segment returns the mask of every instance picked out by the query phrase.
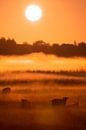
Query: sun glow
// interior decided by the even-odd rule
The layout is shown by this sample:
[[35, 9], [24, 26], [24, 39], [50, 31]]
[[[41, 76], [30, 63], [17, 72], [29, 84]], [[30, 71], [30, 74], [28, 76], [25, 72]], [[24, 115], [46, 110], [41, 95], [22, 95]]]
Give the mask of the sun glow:
[[37, 5], [31, 5], [27, 7], [25, 11], [25, 17], [30, 21], [35, 22], [41, 19], [42, 15], [42, 9]]

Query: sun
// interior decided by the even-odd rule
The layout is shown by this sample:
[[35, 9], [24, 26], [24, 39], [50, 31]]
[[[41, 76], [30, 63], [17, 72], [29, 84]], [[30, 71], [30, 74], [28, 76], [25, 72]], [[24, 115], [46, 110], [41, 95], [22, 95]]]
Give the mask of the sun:
[[35, 4], [31, 5], [30, 5], [26, 8], [25, 12], [25, 16], [28, 20], [32, 22], [36, 22], [42, 18], [43, 13], [42, 12], [42, 8], [39, 6]]

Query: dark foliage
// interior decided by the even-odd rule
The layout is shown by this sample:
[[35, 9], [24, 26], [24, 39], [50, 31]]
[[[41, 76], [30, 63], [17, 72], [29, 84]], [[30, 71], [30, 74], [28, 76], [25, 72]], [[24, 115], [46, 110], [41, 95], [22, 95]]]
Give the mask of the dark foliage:
[[57, 56], [64, 57], [75, 57], [73, 56], [82, 57], [86, 57], [86, 44], [85, 42], [81, 42], [77, 44], [74, 41], [74, 44], [69, 44], [71, 43], [67, 44], [68, 43], [59, 44], [55, 43], [51, 45], [50, 44], [43, 41], [42, 40], [38, 41], [37, 41], [31, 45], [31, 44], [26, 43], [26, 42], [22, 44], [17, 44], [15, 40], [13, 39], [9, 39], [1, 38], [0, 41], [0, 55], [21, 55], [33, 53], [42, 52], [46, 54], [53, 54]]

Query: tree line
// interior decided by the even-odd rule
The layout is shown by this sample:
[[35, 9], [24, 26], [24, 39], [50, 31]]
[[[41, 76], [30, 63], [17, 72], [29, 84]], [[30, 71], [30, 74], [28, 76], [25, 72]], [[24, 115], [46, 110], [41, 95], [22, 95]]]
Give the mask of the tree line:
[[24, 44], [19, 44], [13, 39], [7, 39], [3, 37], [1, 38], [0, 39], [0, 55], [22, 55], [29, 54], [33, 53], [42, 52], [46, 54], [51, 54], [61, 57], [76, 57], [74, 56], [81, 57], [86, 57], [86, 43], [84, 42], [76, 43], [75, 41], [73, 44], [69, 43], [64, 43], [60, 44], [56, 43], [50, 44], [45, 42], [41, 40], [37, 41], [32, 44], [30, 44], [26, 42], [22, 43]]

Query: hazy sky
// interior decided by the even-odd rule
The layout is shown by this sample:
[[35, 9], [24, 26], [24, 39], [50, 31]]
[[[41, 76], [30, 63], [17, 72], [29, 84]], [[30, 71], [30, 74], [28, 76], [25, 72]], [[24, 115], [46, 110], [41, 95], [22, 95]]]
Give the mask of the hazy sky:
[[[86, 41], [86, 0], [0, 0], [0, 37], [5, 36], [3, 37], [9, 38], [7, 37], [14, 38], [15, 38], [18, 43], [22, 43], [23, 41], [32, 42], [36, 41], [37, 40], [43, 40], [47, 42], [55, 42], [59, 43], [66, 42], [73, 42], [75, 39], [77, 42], [82, 41]], [[43, 11], [43, 17], [40, 21], [36, 23], [32, 23], [27, 20], [24, 15], [25, 8], [32, 3], [38, 4], [42, 7]]]

